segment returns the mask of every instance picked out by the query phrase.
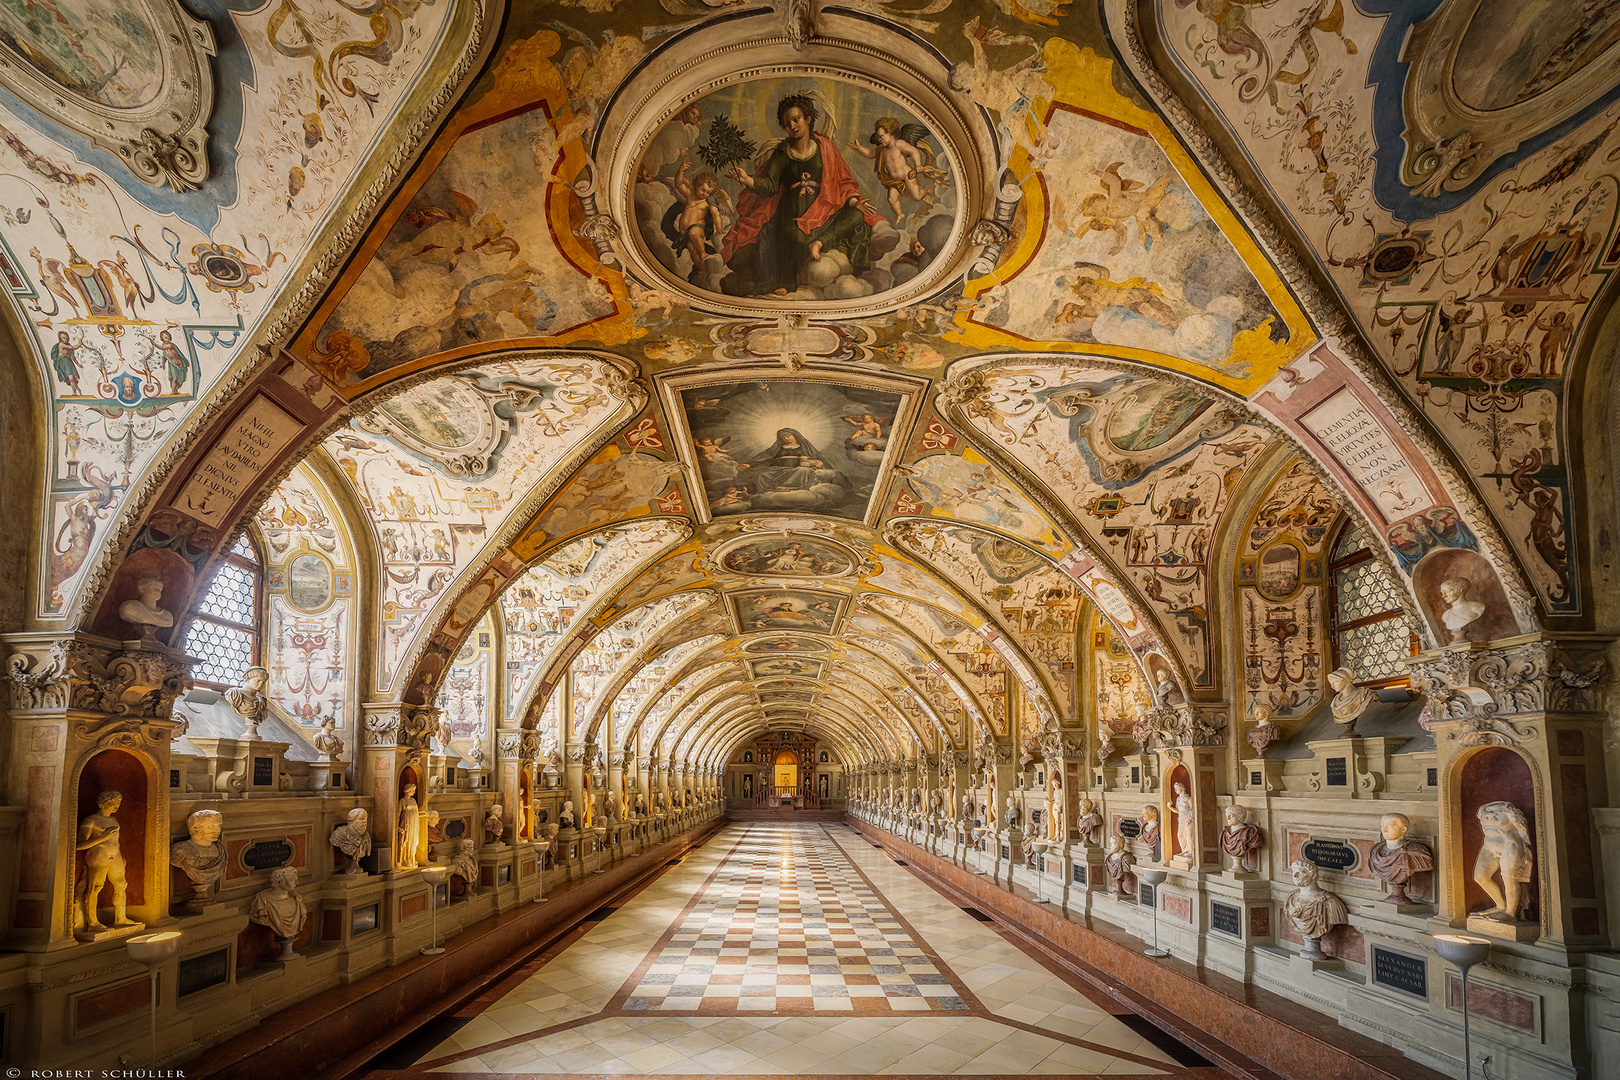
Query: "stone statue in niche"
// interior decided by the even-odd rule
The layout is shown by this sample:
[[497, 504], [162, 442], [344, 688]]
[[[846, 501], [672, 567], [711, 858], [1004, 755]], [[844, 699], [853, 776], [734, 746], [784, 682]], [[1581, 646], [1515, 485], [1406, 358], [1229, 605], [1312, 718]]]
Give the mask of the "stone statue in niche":
[[503, 810], [501, 804], [495, 802], [486, 814], [484, 825], [486, 843], [500, 844], [507, 827], [503, 819]]
[[1075, 824], [1083, 842], [1089, 846], [1096, 846], [1100, 841], [1103, 824], [1103, 819], [1094, 801], [1089, 796], [1082, 798], [1079, 808], [1080, 815]]
[[472, 839], [464, 839], [457, 842], [455, 853], [449, 865], [450, 875], [461, 877], [465, 883], [466, 890], [469, 895], [477, 894], [479, 873], [476, 857], [476, 845]]
[[1152, 859], [1156, 862], [1160, 861], [1160, 844], [1161, 836], [1160, 813], [1158, 807], [1150, 805], [1144, 808], [1139, 820], [1140, 830], [1137, 838], [1150, 849]]
[[1049, 789], [1049, 805], [1047, 839], [1060, 844], [1067, 839], [1064, 822], [1063, 790], [1059, 776], [1054, 772], [1050, 778]]
[[1105, 873], [1108, 879], [1111, 891], [1117, 894], [1126, 894], [1125, 884], [1127, 879], [1133, 876], [1134, 856], [1125, 849], [1124, 839], [1116, 834], [1109, 837], [1107, 852], [1104, 859]]
[[1354, 725], [1357, 720], [1377, 698], [1376, 693], [1369, 689], [1355, 686], [1356, 674], [1353, 668], [1341, 667], [1329, 673], [1327, 679], [1335, 694], [1330, 703], [1330, 708], [1335, 721], [1344, 727], [1344, 737], [1359, 737]]
[[1441, 617], [1441, 622], [1446, 629], [1449, 643], [1458, 643], [1468, 640], [1468, 627], [1482, 618], [1486, 610], [1486, 604], [1478, 600], [1467, 599], [1473, 583], [1468, 578], [1456, 577], [1443, 581], [1438, 588], [1440, 598], [1447, 606]]
[[82, 818], [77, 836], [76, 850], [85, 852], [84, 870], [78, 884], [77, 897], [84, 935], [93, 936], [109, 928], [100, 922], [98, 905], [99, 897], [105, 885], [110, 882], [114, 889], [113, 927], [130, 927], [142, 925], [126, 918], [127, 881], [125, 860], [120, 847], [120, 826], [115, 816], [124, 798], [119, 791], [103, 791], [97, 797], [97, 811]]
[[1179, 854], [1191, 857], [1194, 844], [1194, 807], [1193, 800], [1185, 785], [1177, 781], [1173, 786], [1172, 808], [1175, 822], [1177, 850]]
[[559, 819], [558, 823], [560, 828], [569, 829], [574, 829], [576, 826], [576, 816], [572, 800], [565, 800], [563, 807], [559, 815]]
[[118, 609], [119, 615], [124, 621], [139, 628], [142, 643], [156, 643], [155, 630], [159, 628], [171, 628], [174, 624], [174, 614], [158, 605], [166, 583], [161, 578], [153, 577], [143, 577], [137, 583], [137, 597], [123, 602]]
[[225, 690], [223, 697], [232, 708], [244, 721], [246, 726], [245, 738], [252, 740], [259, 739], [258, 727], [268, 713], [268, 699], [264, 692], [269, 676], [267, 668], [254, 666], [243, 672], [242, 685]]
[[366, 808], [356, 807], [348, 812], [345, 822], [334, 827], [329, 839], [330, 845], [349, 857], [349, 864], [344, 872], [349, 875], [359, 875], [365, 873], [360, 864], [361, 859], [372, 854], [372, 840], [369, 833], [369, 816]]
[[1307, 942], [1300, 955], [1306, 959], [1317, 960], [1326, 958], [1320, 947], [1320, 939], [1335, 927], [1348, 921], [1348, 911], [1342, 900], [1321, 888], [1318, 882], [1318, 868], [1313, 862], [1301, 859], [1290, 864], [1290, 873], [1296, 889], [1287, 896], [1282, 911]]
[[1406, 885], [1413, 876], [1433, 869], [1433, 853], [1428, 844], [1407, 838], [1411, 820], [1405, 814], [1391, 813], [1381, 817], [1380, 828], [1382, 839], [1373, 845], [1369, 853], [1368, 864], [1375, 876], [1389, 887], [1387, 898], [1389, 902], [1400, 905], [1412, 902], [1405, 890]]
[[1247, 809], [1236, 804], [1226, 807], [1224, 814], [1226, 823], [1220, 838], [1222, 849], [1233, 858], [1237, 869], [1252, 873], [1258, 869], [1256, 853], [1263, 845], [1263, 838], [1259, 826], [1247, 821]]
[[276, 869], [272, 872], [269, 887], [255, 894], [250, 906], [248, 922], [267, 926], [283, 949], [275, 960], [281, 963], [298, 958], [292, 944], [301, 931], [307, 915], [307, 906], [297, 891], [298, 881], [298, 869], [290, 866]]
[[422, 838], [421, 814], [415, 795], [418, 785], [407, 782], [401, 798], [398, 817], [397, 834], [399, 842], [399, 854], [395, 865], [395, 869], [411, 869], [418, 867], [418, 852]]
[[[1524, 885], [1532, 880], [1533, 843], [1523, 811], [1507, 801], [1494, 801], [1481, 806], [1476, 814], [1483, 832], [1483, 841], [1474, 866], [1474, 879], [1493, 901], [1493, 906], [1478, 914], [1495, 917], [1504, 922], [1527, 920], [1531, 897]], [[1499, 889], [1495, 879], [1499, 874], [1502, 884]]]
[[192, 894], [183, 902], [192, 907], [202, 907], [213, 903], [212, 893], [224, 873], [226, 853], [220, 837], [224, 820], [220, 812], [210, 809], [193, 811], [186, 819], [188, 838], [171, 844], [170, 863], [181, 870], [192, 884]]
[[335, 717], [328, 717], [322, 723], [321, 729], [312, 739], [313, 746], [323, 754], [328, 761], [340, 759], [345, 749], [345, 743], [336, 733], [337, 721]]

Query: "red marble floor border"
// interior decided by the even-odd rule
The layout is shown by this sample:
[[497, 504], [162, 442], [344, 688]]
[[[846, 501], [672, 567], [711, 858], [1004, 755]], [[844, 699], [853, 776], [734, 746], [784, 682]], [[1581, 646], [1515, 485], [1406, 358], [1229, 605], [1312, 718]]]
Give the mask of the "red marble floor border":
[[[1136, 1054], [996, 1014], [983, 1004], [925, 941], [828, 830], [821, 823], [826, 838], [948, 981], [967, 1005], [967, 1010], [893, 1010], [881, 999], [845, 998], [852, 1002], [852, 1009], [827, 1010], [778, 1004], [769, 1009], [715, 1008], [628, 1010], [621, 1007], [712, 884], [754, 829], [752, 821], [697, 889], [609, 1002], [598, 1012], [486, 1043], [452, 1054], [420, 1062], [396, 1075], [417, 1077], [450, 1064], [611, 1018], [652, 1020], [689, 1017], [766, 1018], [816, 1017], [839, 1020], [852, 1018], [931, 1019], [972, 1016], [1156, 1070], [1168, 1076], [1205, 1075], [1231, 1080], [1230, 1074], [1220, 1069], [1193, 1069]], [[864, 1010], [853, 1003], [871, 1001], [883, 1007]], [[375, 1072], [367, 1076], [394, 1075]], [[504, 1074], [456, 1074], [477, 1076]]]
[[[1342, 1027], [1336, 1021], [1277, 994], [1173, 958], [1158, 961], [1142, 955], [1137, 938], [1116, 931], [1125, 942], [1072, 921], [1062, 914], [981, 878], [924, 849], [851, 816], [845, 823], [868, 840], [902, 855], [919, 877], [939, 879], [946, 895], [956, 891], [981, 910], [996, 916], [1036, 946], [1205, 1056], [1237, 1072], [1262, 1076], [1267, 1072], [1295, 1080], [1448, 1080], [1444, 1075], [1400, 1054], [1399, 1050]], [[1310, 1032], [1288, 1020], [1312, 1025]], [[1245, 1059], [1260, 1068], [1244, 1068]]]

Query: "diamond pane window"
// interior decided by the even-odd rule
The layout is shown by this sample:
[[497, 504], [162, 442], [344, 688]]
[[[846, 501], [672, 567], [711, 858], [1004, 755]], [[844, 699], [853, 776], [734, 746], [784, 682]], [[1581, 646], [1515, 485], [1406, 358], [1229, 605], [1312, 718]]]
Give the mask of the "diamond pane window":
[[262, 574], [253, 545], [244, 534], [218, 570], [208, 591], [198, 602], [188, 629], [184, 647], [187, 654], [198, 660], [191, 675], [198, 685], [222, 688], [237, 685], [244, 671], [258, 663], [260, 598]]
[[1332, 583], [1332, 614], [1335, 665], [1353, 668], [1358, 685], [1389, 685], [1405, 681], [1406, 673], [1400, 659], [1410, 654], [1411, 630], [1397, 587], [1384, 566], [1374, 558], [1359, 527], [1347, 526], [1334, 548], [1330, 571]]

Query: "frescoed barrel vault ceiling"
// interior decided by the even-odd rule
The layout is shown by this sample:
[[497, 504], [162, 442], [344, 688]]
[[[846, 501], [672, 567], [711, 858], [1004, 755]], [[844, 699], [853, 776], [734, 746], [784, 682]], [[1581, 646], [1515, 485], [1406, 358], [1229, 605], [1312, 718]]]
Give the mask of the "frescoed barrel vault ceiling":
[[0, 3], [0, 279], [24, 389], [6, 409], [37, 434], [38, 476], [6, 481], [38, 502], [37, 526], [5, 541], [32, 579], [20, 627], [135, 637], [118, 609], [156, 576], [167, 608], [186, 613], [244, 531], [266, 555], [276, 706], [305, 725], [379, 701], [442, 705], [459, 748], [477, 757], [500, 730], [539, 730], [546, 755], [570, 741], [712, 766], [762, 730], [810, 730], [857, 762], [1033, 746], [1064, 732], [1090, 745], [1169, 707], [1224, 726], [1264, 703], [1284, 725], [1300, 722], [1325, 699], [1328, 549], [1349, 521], [1376, 555], [1415, 649], [1445, 642], [1440, 582], [1466, 576], [1492, 636], [1595, 625], [1588, 492], [1575, 448], [1601, 417], [1580, 415], [1620, 241], [1620, 9], [1609, 3], [1500, 4], [1497, 0], [1105, 0], [1100, 5], [974, 0], [432, 0], [184, 3], [150, 0], [130, 19], [101, 4], [34, 0], [55, 22], [16, 25]]

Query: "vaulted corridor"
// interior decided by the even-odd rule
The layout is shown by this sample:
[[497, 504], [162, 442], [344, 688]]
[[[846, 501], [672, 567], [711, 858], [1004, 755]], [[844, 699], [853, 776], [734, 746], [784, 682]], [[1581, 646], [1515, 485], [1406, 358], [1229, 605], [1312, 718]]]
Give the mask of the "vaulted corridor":
[[772, 1075], [959, 1074], [1167, 1075], [1204, 1062], [1137, 1017], [1119, 1016], [1058, 976], [843, 825], [734, 823], [654, 882], [553, 955], [541, 958], [465, 1011], [429, 1029], [446, 1035], [436, 1046], [419, 1038], [378, 1064], [415, 1073]]

